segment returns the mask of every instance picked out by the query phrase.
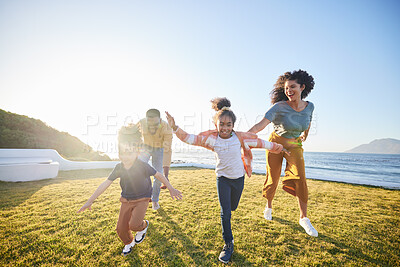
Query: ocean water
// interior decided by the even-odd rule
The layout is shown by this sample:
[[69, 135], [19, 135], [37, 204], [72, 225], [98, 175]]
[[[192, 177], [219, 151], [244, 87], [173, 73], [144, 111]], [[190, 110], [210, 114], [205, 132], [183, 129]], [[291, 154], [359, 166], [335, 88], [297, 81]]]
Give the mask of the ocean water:
[[[308, 179], [313, 179], [335, 181], [356, 184], [379, 186], [394, 189], [400, 189], [400, 155], [371, 154], [335, 153], [319, 152], [305, 152], [304, 156], [306, 168], [306, 175]], [[207, 168], [215, 168], [215, 157], [214, 153], [205, 149], [197, 150], [173, 151], [173, 166], [191, 166]], [[256, 173], [265, 174], [265, 150], [253, 149], [253, 171]], [[284, 159], [282, 171], [283, 176], [286, 163]]]

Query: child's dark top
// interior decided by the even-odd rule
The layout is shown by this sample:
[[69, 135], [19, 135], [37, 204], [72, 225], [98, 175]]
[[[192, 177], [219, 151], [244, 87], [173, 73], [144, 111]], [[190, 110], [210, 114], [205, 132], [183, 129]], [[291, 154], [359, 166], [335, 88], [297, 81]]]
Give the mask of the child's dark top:
[[156, 174], [156, 170], [148, 164], [138, 159], [136, 159], [131, 168], [125, 169], [122, 163], [118, 163], [115, 167], [111, 174], [109, 175], [108, 180], [114, 181], [115, 179], [120, 178], [120, 184], [122, 191], [121, 196], [129, 200], [134, 200], [144, 198], [150, 198], [152, 194], [152, 187], [150, 177]]

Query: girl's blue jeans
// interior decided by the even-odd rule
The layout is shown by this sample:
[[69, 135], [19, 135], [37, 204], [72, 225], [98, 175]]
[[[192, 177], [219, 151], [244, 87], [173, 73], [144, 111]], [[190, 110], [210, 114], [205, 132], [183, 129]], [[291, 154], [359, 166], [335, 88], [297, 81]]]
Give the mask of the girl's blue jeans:
[[231, 227], [231, 212], [235, 210], [238, 206], [244, 186], [244, 176], [236, 179], [230, 179], [223, 176], [219, 176], [221, 177], [217, 177], [217, 185], [218, 195], [221, 209], [221, 213], [222, 235], [225, 242], [226, 243], [232, 242], [233, 238]]

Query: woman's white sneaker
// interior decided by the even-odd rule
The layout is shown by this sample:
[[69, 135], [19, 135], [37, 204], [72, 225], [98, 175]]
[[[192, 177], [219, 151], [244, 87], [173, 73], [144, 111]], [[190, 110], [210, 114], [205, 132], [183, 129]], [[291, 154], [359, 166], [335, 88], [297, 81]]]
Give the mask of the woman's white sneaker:
[[299, 224], [303, 227], [307, 234], [311, 236], [316, 237], [318, 236], [318, 232], [317, 231], [312, 225], [310, 221], [307, 217], [305, 217], [299, 220]]
[[272, 220], [272, 208], [265, 208], [264, 213], [263, 211], [264, 217], [267, 221], [268, 220]]

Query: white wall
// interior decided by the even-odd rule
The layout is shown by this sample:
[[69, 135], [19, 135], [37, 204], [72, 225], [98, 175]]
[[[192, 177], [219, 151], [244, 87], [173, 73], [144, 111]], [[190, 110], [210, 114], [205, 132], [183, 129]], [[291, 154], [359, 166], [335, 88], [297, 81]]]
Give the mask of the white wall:
[[105, 168], [114, 168], [118, 161], [100, 161], [80, 162], [70, 161], [63, 158], [56, 150], [50, 149], [0, 149], [0, 181], [27, 181], [44, 179], [57, 177], [58, 170], [98, 169]]

